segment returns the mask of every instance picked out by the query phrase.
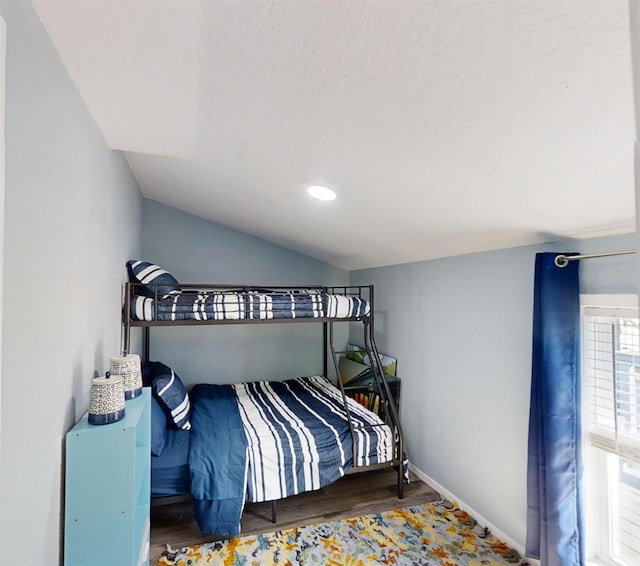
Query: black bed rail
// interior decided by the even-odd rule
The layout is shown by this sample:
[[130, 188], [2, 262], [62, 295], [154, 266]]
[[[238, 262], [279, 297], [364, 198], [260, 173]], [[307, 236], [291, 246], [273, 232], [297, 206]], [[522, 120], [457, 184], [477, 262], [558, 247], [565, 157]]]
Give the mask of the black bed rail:
[[[178, 292], [204, 291], [237, 292], [292, 292], [304, 290], [321, 291], [358, 297], [368, 299], [371, 285], [326, 286], [322, 285], [284, 285], [230, 284], [190, 283], [181, 283], [178, 285], [174, 285], [180, 288]], [[143, 289], [153, 289], [151, 298], [155, 298], [162, 297], [163, 293], [158, 291], [161, 288], [175, 286], [167, 283], [151, 284], [147, 284], [127, 282], [124, 284], [130, 287], [132, 294], [147, 294], [142, 292]]]
[[[356, 296], [367, 300], [371, 300], [370, 292], [372, 285], [336, 286], [310, 285], [264, 285], [230, 284], [188, 283], [180, 283], [178, 293], [187, 292], [252, 292], [268, 293], [306, 291], [318, 291], [333, 294], [340, 294], [350, 296]], [[129, 295], [145, 295], [155, 299], [162, 298], [164, 294], [161, 289], [173, 286], [167, 283], [153, 284], [146, 284], [126, 282], [124, 287], [129, 289]], [[151, 295], [148, 294], [151, 289]]]

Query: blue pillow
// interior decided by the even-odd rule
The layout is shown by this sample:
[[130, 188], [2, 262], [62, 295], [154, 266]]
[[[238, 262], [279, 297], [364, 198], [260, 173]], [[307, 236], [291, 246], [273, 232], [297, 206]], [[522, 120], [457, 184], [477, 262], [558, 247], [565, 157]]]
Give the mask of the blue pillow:
[[161, 267], [152, 263], [136, 260], [129, 260], [126, 265], [128, 272], [130, 282], [140, 284], [135, 287], [134, 294], [141, 294], [153, 298], [155, 297], [157, 288], [157, 294], [159, 298], [172, 294], [179, 293], [181, 290], [179, 283], [172, 275]]
[[177, 428], [185, 430], [189, 430], [191, 426], [189, 419], [190, 413], [190, 402], [188, 394], [180, 379], [171, 368], [159, 362], [155, 362], [156, 374], [152, 384], [152, 390], [157, 400], [166, 410], [168, 414], [168, 420]]
[[167, 423], [167, 418], [165, 412], [159, 404], [155, 397], [152, 396], [151, 403], [151, 452], [153, 456], [161, 456], [165, 443], [165, 435]]

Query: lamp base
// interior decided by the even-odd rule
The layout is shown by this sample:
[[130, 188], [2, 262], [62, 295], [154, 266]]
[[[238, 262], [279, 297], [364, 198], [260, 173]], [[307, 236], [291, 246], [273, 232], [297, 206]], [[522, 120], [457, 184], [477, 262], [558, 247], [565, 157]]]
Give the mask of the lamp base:
[[96, 425], [110, 424], [121, 420], [125, 415], [125, 410], [124, 408], [115, 412], [103, 414], [93, 414], [89, 413], [88, 418], [88, 423]]
[[135, 398], [141, 395], [142, 393], [142, 387], [128, 391], [126, 389], [124, 392], [125, 400], [130, 400]]

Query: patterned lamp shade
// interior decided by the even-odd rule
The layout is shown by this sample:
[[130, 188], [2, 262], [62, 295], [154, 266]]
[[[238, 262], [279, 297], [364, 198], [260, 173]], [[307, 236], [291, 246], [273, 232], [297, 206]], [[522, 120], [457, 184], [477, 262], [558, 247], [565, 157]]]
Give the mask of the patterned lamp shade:
[[107, 373], [105, 376], [93, 378], [92, 383], [89, 409], [88, 422], [96, 425], [113, 423], [122, 419], [125, 414], [124, 379], [120, 376]]
[[112, 376], [118, 375], [122, 376], [124, 383], [124, 394], [126, 400], [132, 399], [142, 394], [142, 378], [140, 357], [136, 354], [127, 354], [125, 355], [112, 357], [110, 361], [110, 372]]

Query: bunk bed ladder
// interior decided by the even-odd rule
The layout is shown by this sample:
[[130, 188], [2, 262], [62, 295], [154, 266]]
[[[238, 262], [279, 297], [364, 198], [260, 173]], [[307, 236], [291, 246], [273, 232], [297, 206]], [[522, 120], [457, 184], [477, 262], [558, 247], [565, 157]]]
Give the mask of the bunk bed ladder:
[[[397, 463], [397, 495], [399, 499], [404, 499], [403, 491], [404, 485], [403, 467], [404, 459], [402, 430], [400, 424], [396, 404], [386, 379], [380, 357], [373, 334], [372, 320], [363, 320], [364, 330], [364, 342], [371, 364], [376, 390], [380, 396], [380, 405], [384, 407], [385, 421], [391, 426], [394, 436], [395, 459]], [[340, 389], [345, 407], [347, 406], [346, 394], [340, 377], [338, 356], [334, 345], [333, 322], [325, 323], [325, 338], [328, 334], [328, 339], [324, 340], [325, 347], [324, 366], [327, 377], [327, 341], [337, 377], [337, 383]], [[347, 418], [352, 439], [354, 466], [357, 459], [357, 453], [355, 432], [353, 422], [347, 410]]]
[[[340, 377], [339, 364], [334, 344], [333, 326], [333, 322], [329, 322], [325, 324], [325, 329], [328, 324], [329, 346], [331, 353], [337, 378], [336, 380], [339, 386], [342, 396], [343, 405], [346, 413], [350, 432], [352, 440], [352, 462], [355, 467], [357, 460], [357, 442], [354, 427], [349, 410], [347, 410], [347, 398], [342, 381]], [[325, 345], [324, 356], [325, 377], [328, 378], [327, 355], [326, 342], [326, 338], [324, 341]]]
[[382, 397], [381, 403], [384, 403], [385, 414], [385, 418], [390, 420], [395, 437], [396, 460], [398, 461], [397, 472], [397, 490], [398, 498], [402, 499], [404, 496], [403, 492], [404, 480], [403, 474], [404, 460], [403, 436], [396, 404], [388, 383], [386, 379], [383, 367], [374, 337], [373, 328], [373, 320], [364, 322], [365, 330], [364, 329], [365, 345], [370, 360], [376, 386]]

